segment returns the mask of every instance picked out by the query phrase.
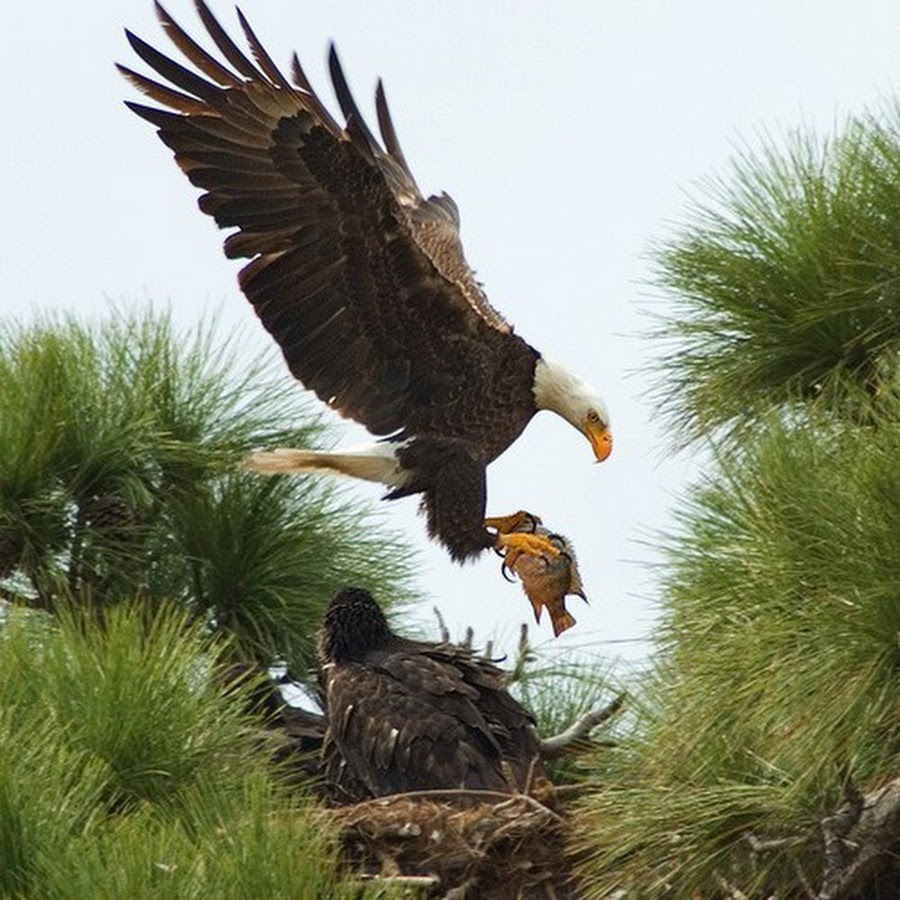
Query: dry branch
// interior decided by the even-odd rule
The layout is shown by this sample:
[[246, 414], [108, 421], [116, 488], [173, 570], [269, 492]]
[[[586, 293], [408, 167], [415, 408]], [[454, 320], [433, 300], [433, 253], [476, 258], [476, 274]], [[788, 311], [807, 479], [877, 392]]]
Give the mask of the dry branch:
[[438, 621], [440, 636], [440, 640], [445, 643], [449, 643], [451, 639], [449, 630], [446, 625], [445, 621], [440, 610], [437, 606], [433, 606], [433, 611]]
[[426, 875], [385, 875], [363, 874], [353, 880], [361, 884], [370, 884], [375, 883], [388, 886], [397, 886], [417, 888], [430, 888], [440, 883], [440, 879], [436, 876]]
[[581, 717], [566, 729], [558, 734], [541, 740], [540, 746], [543, 757], [549, 759], [558, 757], [570, 750], [585, 742], [594, 728], [613, 717], [622, 707], [626, 698], [624, 691], [604, 707], [590, 711]]
[[846, 802], [834, 815], [823, 819], [821, 825], [825, 847], [826, 865], [818, 900], [839, 900], [851, 896], [891, 861], [890, 851], [900, 843], [900, 777], [876, 791], [863, 795], [854, 788], [845, 790]]
[[742, 836], [755, 854], [760, 854], [800, 844], [805, 842], [806, 838], [795, 835], [782, 838], [768, 839], [761, 839], [752, 832], [746, 831]]

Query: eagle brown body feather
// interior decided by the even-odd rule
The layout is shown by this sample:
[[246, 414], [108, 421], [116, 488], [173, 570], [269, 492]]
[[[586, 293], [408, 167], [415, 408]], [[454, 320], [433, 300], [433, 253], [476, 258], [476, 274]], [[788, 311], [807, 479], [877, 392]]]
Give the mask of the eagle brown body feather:
[[327, 787], [336, 803], [349, 803], [405, 791], [461, 788], [510, 792], [527, 788], [529, 779], [540, 773], [539, 744], [532, 717], [506, 690], [503, 671], [458, 645], [428, 643], [404, 639], [391, 633], [379, 607], [366, 591], [353, 587], [340, 591], [329, 606], [320, 636], [321, 678], [326, 699], [328, 723], [323, 752], [323, 766]]
[[539, 353], [514, 333], [509, 323], [492, 307], [466, 261], [460, 240], [458, 210], [449, 195], [423, 197], [400, 149], [381, 83], [375, 93], [382, 148], [359, 113], [332, 47], [329, 68], [346, 124], [339, 125], [313, 90], [295, 55], [291, 81], [276, 67], [242, 15], [237, 11], [253, 60], [233, 42], [202, 0], [195, 0], [196, 9], [219, 55], [212, 55], [187, 34], [157, 2], [157, 13], [169, 38], [193, 68], [185, 68], [129, 32], [127, 37], [138, 56], [160, 76], [159, 82], [120, 65], [129, 80], [164, 109], [129, 102], [128, 107], [153, 124], [192, 183], [204, 191], [198, 205], [223, 228], [237, 229], [224, 240], [227, 257], [250, 259], [239, 274], [240, 287], [282, 350], [291, 372], [330, 407], [364, 425], [372, 434], [404, 443], [396, 458], [410, 477], [388, 497], [422, 492], [430, 530], [458, 560], [474, 556], [496, 541], [485, 528], [485, 467], [515, 441], [537, 410], [534, 389]]

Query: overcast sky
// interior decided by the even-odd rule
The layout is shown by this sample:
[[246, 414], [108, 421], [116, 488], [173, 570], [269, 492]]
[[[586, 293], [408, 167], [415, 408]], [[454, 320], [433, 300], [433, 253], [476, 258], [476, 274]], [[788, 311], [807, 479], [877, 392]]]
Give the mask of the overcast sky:
[[[641, 660], [648, 652], [656, 599], [653, 534], [667, 525], [689, 480], [702, 475], [696, 453], [672, 459], [645, 393], [657, 347], [636, 335], [647, 326], [641, 310], [665, 313], [668, 301], [649, 285], [648, 250], [685, 218], [685, 196], [700, 179], [725, 170], [739, 142], [805, 125], [826, 132], [848, 114], [884, 104], [900, 81], [900, 4], [888, 0], [719, 2], [687, 0], [561, 2], [245, 0], [243, 10], [275, 60], [286, 67], [294, 48], [323, 97], [331, 98], [324, 65], [327, 41], [335, 39], [359, 104], [368, 112], [377, 75], [383, 76], [405, 155], [425, 192], [449, 191], [460, 206], [466, 252], [495, 304], [540, 351], [564, 362], [599, 389], [612, 413], [616, 450], [605, 464], [595, 465], [585, 439], [554, 415], [539, 415], [512, 449], [489, 469], [489, 510], [493, 515], [528, 508], [574, 540], [591, 606], [569, 603], [578, 623], [556, 646], [593, 648], [599, 656]], [[217, 228], [196, 207], [196, 195], [150, 127], [127, 111], [120, 101], [136, 96], [113, 69], [113, 60], [141, 68], [122, 35], [123, 26], [166, 49], [149, 0], [9, 4], [0, 70], [4, 87], [0, 173], [0, 315], [30, 316], [35, 310], [62, 309], [93, 317], [115, 304], [168, 304], [186, 327], [211, 311], [246, 334], [251, 348], [268, 340], [236, 286], [237, 263], [225, 261]], [[421, 548], [422, 621], [438, 603], [455, 633], [472, 623], [479, 638], [512, 636], [531, 611], [519, 587], [502, 581], [494, 556], [461, 570], [426, 540], [414, 499], [391, 504], [385, 520]], [[167, 10], [197, 36], [201, 31], [189, 0], [168, 0]], [[240, 34], [230, 3], [211, 4], [232, 35]], [[552, 641], [547, 617], [534, 636]], [[380, 489], [365, 485], [359, 493], [377, 498]]]

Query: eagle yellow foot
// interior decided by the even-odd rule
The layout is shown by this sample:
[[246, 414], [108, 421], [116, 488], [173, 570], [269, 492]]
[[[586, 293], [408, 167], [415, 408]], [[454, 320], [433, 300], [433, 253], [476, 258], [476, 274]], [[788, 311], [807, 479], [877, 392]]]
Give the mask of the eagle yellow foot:
[[503, 553], [505, 567], [514, 568], [519, 557], [523, 554], [547, 560], [551, 560], [560, 556], [560, 550], [546, 536], [537, 534], [516, 532], [506, 533], [501, 532], [497, 535], [495, 547]]
[[507, 534], [515, 532], [533, 533], [541, 523], [541, 518], [526, 511], [521, 510], [511, 515], [484, 519], [485, 527], [496, 530], [498, 534]]

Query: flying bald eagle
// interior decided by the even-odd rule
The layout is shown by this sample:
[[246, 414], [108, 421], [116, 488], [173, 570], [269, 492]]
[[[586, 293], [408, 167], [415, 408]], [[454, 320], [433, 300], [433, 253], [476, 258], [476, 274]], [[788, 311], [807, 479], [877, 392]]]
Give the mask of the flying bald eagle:
[[539, 741], [531, 715], [507, 692], [503, 671], [461, 646], [408, 640], [393, 634], [379, 606], [366, 590], [351, 587], [340, 590], [328, 606], [319, 638], [320, 676], [325, 694], [328, 725], [323, 746], [323, 764], [326, 786], [336, 803], [354, 803], [374, 797], [415, 790], [464, 788], [508, 792], [523, 791], [541, 774]]
[[346, 124], [341, 127], [317, 96], [294, 55], [291, 81], [278, 69], [238, 10], [253, 61], [233, 42], [202, 0], [196, 0], [197, 11], [219, 57], [202, 48], [157, 4], [156, 11], [169, 38], [194, 69], [185, 68], [127, 31], [131, 46], [162, 82], [120, 66], [120, 72], [164, 109], [128, 103], [133, 112], [152, 123], [192, 183], [204, 191], [198, 205], [223, 228], [235, 228], [224, 243], [227, 257], [251, 259], [238, 275], [241, 288], [281, 348], [291, 373], [330, 407], [362, 424], [381, 441], [339, 452], [280, 449], [251, 456], [250, 466], [265, 472], [328, 471], [380, 482], [390, 488], [389, 499], [422, 493], [429, 531], [461, 562], [492, 546], [505, 551], [510, 564], [521, 552], [556, 557], [559, 551], [542, 535], [510, 532], [505, 518], [485, 520], [485, 468], [516, 440], [537, 410], [553, 410], [587, 437], [599, 462], [612, 450], [608, 413], [593, 389], [526, 343], [488, 301], [462, 253], [457, 206], [448, 195], [423, 197], [400, 148], [380, 81], [375, 96], [382, 148], [358, 111], [333, 47], [329, 59], [331, 77]]

